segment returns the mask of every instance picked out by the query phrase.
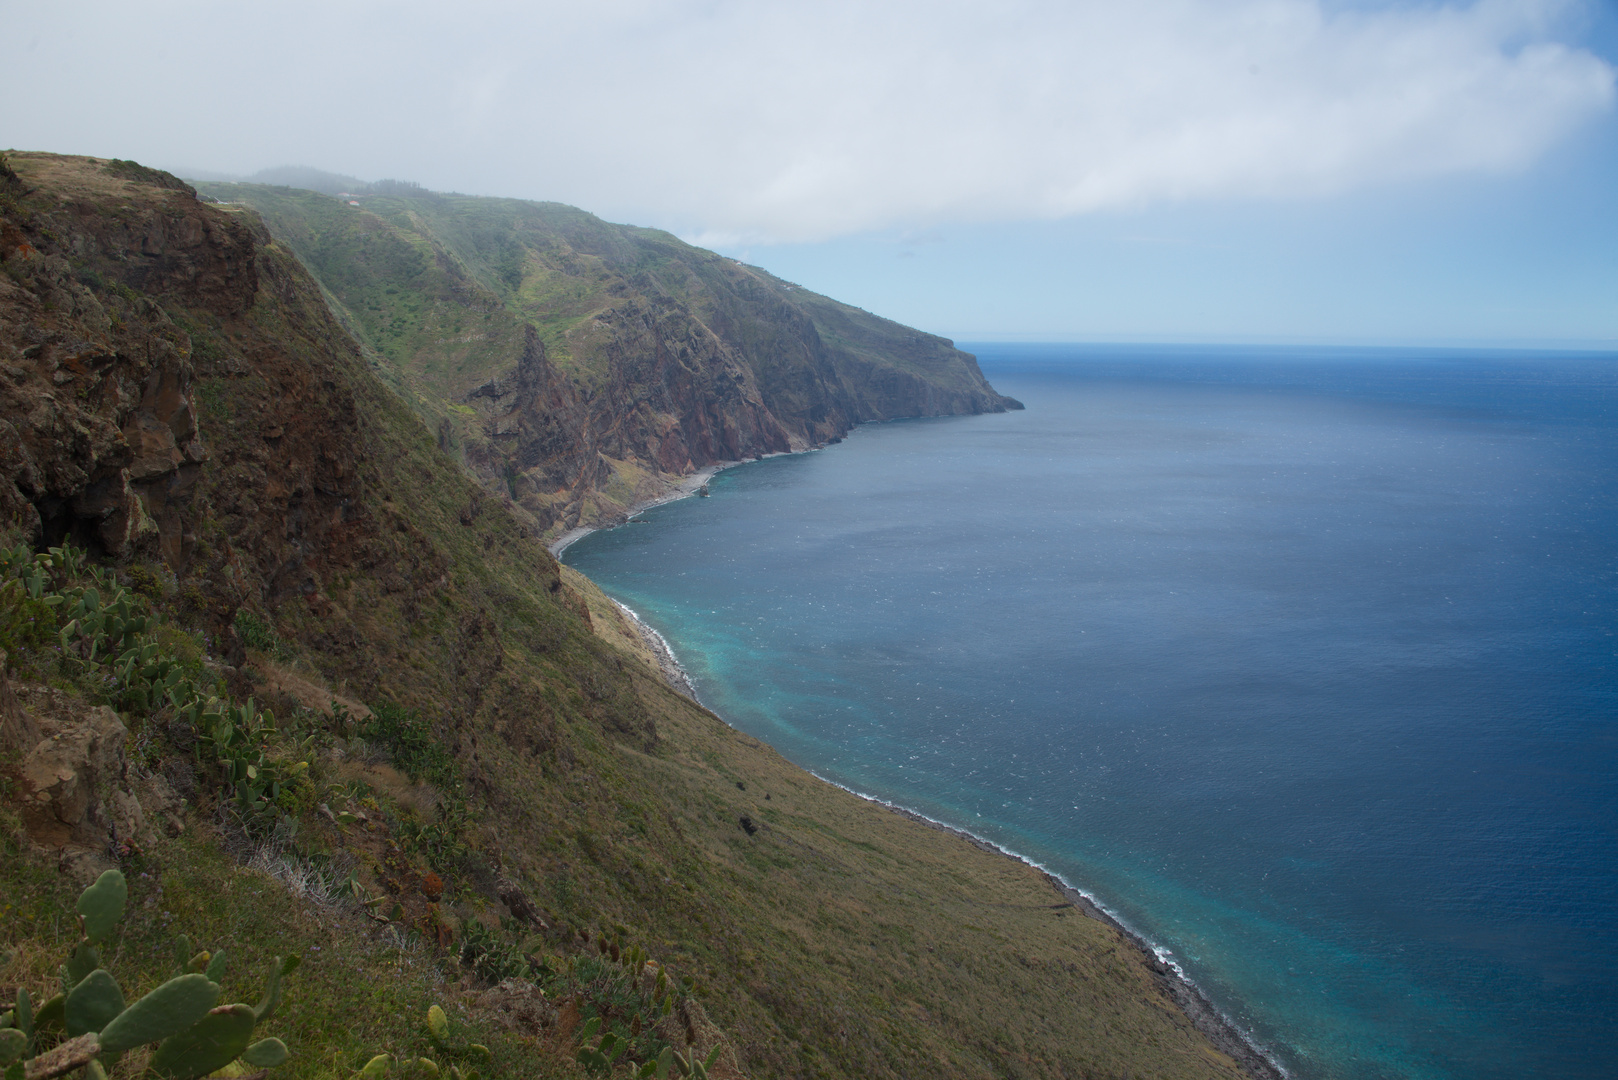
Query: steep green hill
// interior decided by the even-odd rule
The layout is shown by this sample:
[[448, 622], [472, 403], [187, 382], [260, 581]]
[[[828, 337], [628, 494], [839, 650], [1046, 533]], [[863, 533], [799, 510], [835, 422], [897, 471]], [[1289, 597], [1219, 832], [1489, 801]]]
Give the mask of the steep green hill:
[[402, 184], [371, 185], [347, 198], [304, 189], [252, 184], [201, 184], [203, 194], [253, 209], [321, 283], [346, 326], [369, 347], [381, 373], [411, 401], [447, 450], [460, 455], [491, 491], [508, 494], [544, 534], [615, 519], [633, 502], [662, 493], [671, 481], [706, 465], [822, 444], [861, 422], [905, 416], [999, 411], [1018, 404], [993, 392], [972, 358], [946, 340], [873, 316], [652, 229], [615, 225], [563, 204], [439, 194]]
[[[0, 453], [0, 671], [0, 1000], [24, 987], [40, 1002], [55, 993], [74, 878], [118, 862], [131, 882], [131, 916], [102, 949], [133, 996], [173, 972], [173, 935], [183, 931], [252, 965], [294, 949], [305, 957], [275, 1024], [295, 1056], [273, 1076], [350, 1077], [379, 1050], [473, 1063], [472, 1041], [489, 1046], [485, 1076], [577, 1076], [582, 1022], [593, 1015], [632, 1046], [613, 1076], [669, 1047], [715, 1057], [714, 1076], [1232, 1077], [1241, 1069], [1192, 1025], [1151, 959], [1032, 869], [820, 782], [668, 688], [630, 644], [603, 597], [556, 564], [532, 529], [469, 478], [331, 314], [316, 282], [251, 209], [203, 205], [175, 178], [125, 162], [18, 153], [0, 174]], [[433, 1001], [449, 1009], [456, 1031], [445, 1047], [428, 1041], [419, 1019]]]

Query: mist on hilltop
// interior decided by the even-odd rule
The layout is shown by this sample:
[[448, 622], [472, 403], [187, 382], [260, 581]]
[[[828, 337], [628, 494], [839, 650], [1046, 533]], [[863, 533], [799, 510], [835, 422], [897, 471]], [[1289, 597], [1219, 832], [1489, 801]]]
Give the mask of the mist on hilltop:
[[348, 175], [330, 172], [309, 166], [284, 165], [263, 169], [250, 175], [220, 173], [208, 170], [181, 170], [187, 178], [200, 182], [232, 182], [261, 184], [311, 190], [329, 195], [386, 193], [395, 195], [426, 191], [417, 182], [389, 179], [367, 181]]

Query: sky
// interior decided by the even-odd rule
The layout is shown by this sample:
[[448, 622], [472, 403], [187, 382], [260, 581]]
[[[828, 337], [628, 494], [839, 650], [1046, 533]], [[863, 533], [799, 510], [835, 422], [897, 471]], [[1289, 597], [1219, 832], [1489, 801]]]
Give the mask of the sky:
[[1483, 0], [1459, 3], [1326, 0], [815, 0], [667, 0], [209, 3], [198, 0], [0, 0], [8, 45], [6, 91], [0, 95], [0, 145], [135, 159], [191, 176], [300, 164], [370, 179], [408, 179], [438, 190], [566, 201], [612, 220], [656, 226], [881, 314], [963, 340], [1220, 341], [1523, 345], [1618, 349], [1618, 0]]

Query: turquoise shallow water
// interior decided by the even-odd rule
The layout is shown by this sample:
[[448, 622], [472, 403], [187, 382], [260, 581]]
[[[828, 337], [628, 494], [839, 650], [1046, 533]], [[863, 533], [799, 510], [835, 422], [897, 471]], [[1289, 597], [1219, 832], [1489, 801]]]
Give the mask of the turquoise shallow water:
[[867, 425], [827, 450], [738, 466], [713, 480], [713, 497], [667, 505], [572, 546], [565, 557], [663, 632], [715, 711], [825, 777], [971, 830], [1058, 871], [1160, 947], [1297, 1077], [1610, 1077], [1618, 958], [1618, 679], [1618, 357], [1494, 353], [978, 346], [985, 373], [1027, 412]]

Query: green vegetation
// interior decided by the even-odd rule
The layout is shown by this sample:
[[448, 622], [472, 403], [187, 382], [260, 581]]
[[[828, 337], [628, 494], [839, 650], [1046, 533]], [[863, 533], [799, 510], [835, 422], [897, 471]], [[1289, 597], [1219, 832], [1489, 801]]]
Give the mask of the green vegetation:
[[[28, 303], [0, 292], [0, 317], [70, 341], [107, 341], [104, 377], [143, 386], [161, 342], [190, 364], [206, 455], [178, 485], [163, 478], [142, 488], [151, 531], [88, 556], [60, 535], [102, 544], [109, 518], [69, 515], [81, 488], [51, 488], [51, 540], [21, 549], [7, 537], [0, 610], [10, 675], [0, 705], [67, 722], [112, 707], [127, 730], [119, 781], [150, 802], [146, 832], [84, 855], [116, 863], [130, 890], [123, 920], [96, 947], [124, 986], [143, 993], [173, 979], [177, 928], [231, 956], [220, 1000], [257, 1000], [258, 980], [237, 980], [279, 956], [304, 958], [273, 1023], [291, 1053], [276, 1078], [349, 1078], [366, 1069], [534, 1077], [711, 1072], [715, 1077], [1089, 1076], [1232, 1077], [1235, 1067], [1189, 1026], [1134, 946], [1068, 904], [1039, 873], [822, 783], [667, 687], [611, 618], [612, 607], [585, 579], [563, 573], [532, 528], [449, 457], [417, 401], [348, 335], [314, 280], [250, 210], [189, 204], [181, 191], [127, 181], [86, 160], [19, 153], [10, 158], [31, 191], [0, 213], [43, 254], [7, 258]], [[0, 983], [43, 1003], [60, 989], [63, 918], [82, 889], [32, 798], [22, 747], [0, 761]], [[566, 256], [587, 288], [593, 259], [656, 276], [666, 289], [698, 295], [671, 239], [599, 223], [576, 210], [511, 204], [570, 230]], [[57, 385], [46, 353], [15, 357], [14, 392], [63, 430], [100, 423], [94, 405]], [[211, 239], [185, 256], [207, 273], [160, 279], [129, 249], [159, 221]], [[392, 194], [387, 230], [450, 197]], [[468, 243], [496, 262], [506, 247], [445, 233], [444, 252]], [[483, 296], [506, 297], [507, 284], [480, 270], [467, 276]], [[537, 237], [524, 259], [525, 290], [541, 258]], [[377, 279], [373, 296], [423, 298]], [[40, 484], [74, 475], [40, 463]], [[22, 430], [33, 413], [19, 407], [4, 417]], [[422, 322], [458, 314], [423, 303]], [[112, 1069], [134, 1076], [141, 1050]], [[421, 1022], [437, 1004], [448, 1026]]]
[[[773, 314], [807, 317], [832, 345], [834, 365], [846, 349], [849, 360], [919, 372], [946, 389], [971, 390], [977, 373], [940, 339], [871, 315], [682, 241], [661, 230], [615, 225], [563, 204], [372, 187], [359, 208], [315, 191], [250, 184], [204, 183], [201, 191], [253, 207], [329, 291], [365, 340], [419, 386], [449, 400], [510, 367], [522, 322], [536, 326], [553, 359], [592, 379], [608, 373], [600, 341], [577, 329], [587, 320], [651, 294], [686, 304], [703, 320], [717, 327], [739, 318], [756, 321], [739, 328], [735, 342], [760, 374], [780, 360], [769, 355], [780, 331], [765, 321]], [[750, 293], [763, 295], [768, 313], [751, 310]]]
[[104, 165], [105, 170], [111, 175], [127, 180], [194, 194], [194, 189], [170, 173], [142, 165], [132, 160], [110, 159]]
[[281, 640], [269, 624], [246, 608], [242, 608], [237, 612], [233, 621], [233, 627], [239, 639], [246, 648], [258, 650], [279, 659], [286, 659], [289, 653], [286, 643]]
[[373, 708], [371, 719], [360, 728], [363, 737], [377, 742], [387, 749], [395, 765], [408, 773], [412, 779], [424, 779], [435, 784], [442, 790], [454, 790], [460, 786], [459, 772], [454, 757], [433, 736], [430, 725], [420, 717], [419, 710], [407, 709], [388, 702]]
[[[396, 1071], [405, 1076], [416, 1075], [434, 1078], [445, 1076], [450, 1080], [480, 1080], [480, 1075], [475, 1068], [461, 1069], [460, 1064], [451, 1064], [443, 1070], [434, 1058], [424, 1056], [414, 1057], [389, 1054], [377, 1054], [357, 1074], [362, 1078], [380, 1078]], [[484, 1045], [456, 1040], [452, 1037], [451, 1024], [445, 1011], [436, 1002], [427, 1011], [424, 1027], [441, 1060], [445, 1054], [460, 1057], [473, 1057], [483, 1062], [490, 1057], [490, 1051]]]
[[[273, 752], [270, 742], [279, 735], [273, 715], [259, 710], [252, 698], [238, 704], [213, 693], [196, 658], [174, 648], [175, 637], [158, 633], [162, 624], [143, 598], [119, 586], [105, 569], [87, 562], [85, 552], [65, 545], [37, 555], [21, 544], [12, 550], [0, 550], [0, 624], [18, 624], [28, 612], [38, 617], [13, 643], [19, 647], [14, 663], [63, 678], [91, 703], [117, 705], [131, 718], [169, 717], [169, 724], [182, 723], [192, 735], [196, 763], [234, 797], [230, 811], [248, 835], [266, 838], [282, 826], [306, 781], [308, 762]], [[312, 746], [315, 736], [293, 727], [288, 733], [294, 751]]]
[[[126, 917], [99, 948], [123, 986], [144, 990], [162, 985], [175, 975], [176, 925], [184, 926], [194, 939], [214, 942], [208, 962], [225, 953], [232, 959], [217, 981], [223, 1000], [260, 1000], [263, 970], [274, 964], [274, 954], [304, 958], [296, 976], [286, 981], [273, 1029], [291, 1053], [274, 1077], [352, 1078], [384, 1046], [403, 1056], [430, 1057], [439, 1053], [419, 1020], [430, 1003], [446, 993], [445, 976], [425, 944], [406, 935], [356, 933], [331, 919], [330, 909], [315, 908], [263, 872], [236, 864], [215, 842], [199, 837], [172, 840], [159, 852], [134, 855], [122, 866], [130, 889]], [[0, 917], [4, 926], [4, 948], [0, 950], [0, 984], [26, 990], [37, 1007], [60, 991], [58, 934], [77, 893], [55, 868], [29, 859], [14, 834], [0, 837]], [[485, 1018], [461, 1025], [466, 1040], [488, 1044], [489, 1056], [479, 1068], [484, 1076], [562, 1076], [566, 1073]], [[137, 1075], [148, 1053], [136, 1048], [108, 1072], [114, 1077]]]
[[[281, 726], [251, 698], [239, 704], [197, 690], [196, 668], [164, 648], [162, 618], [71, 545], [36, 554], [21, 546], [0, 551], [0, 614], [13, 626], [23, 610], [39, 617], [26, 634], [12, 635], [17, 663], [28, 672], [75, 676], [74, 686], [89, 699], [117, 705], [151, 735], [160, 723], [169, 741], [184, 732], [209, 799], [235, 832], [271, 859], [326, 878], [319, 888], [358, 911], [376, 907], [386, 896], [371, 897], [355, 871], [336, 881], [332, 850], [296, 842], [300, 831], [315, 823], [314, 807], [338, 801], [380, 812], [382, 827], [399, 839], [381, 861], [379, 878], [397, 893], [404, 877], [432, 902], [446, 891], [442, 877], [414, 866], [406, 853], [414, 851], [463, 880], [478, 869], [468, 835], [473, 825], [457, 760], [437, 741], [416, 710], [384, 702], [360, 722], [336, 702], [329, 714], [300, 713]], [[248, 1044], [255, 1026], [273, 1013], [280, 996], [279, 982], [299, 961], [275, 961], [265, 996], [257, 1007], [217, 1006], [226, 953], [193, 952], [185, 935], [175, 943], [179, 972], [124, 1011], [123, 991], [101, 966], [97, 949], [124, 917], [127, 885], [121, 870], [108, 870], [76, 903], [84, 937], [60, 972], [64, 998], [41, 1008], [42, 1017], [67, 1016], [36, 1042], [28, 991], [0, 1021], [0, 1052], [25, 1063], [77, 1037], [100, 1032], [96, 1044], [83, 1040], [55, 1056], [80, 1069], [110, 1065], [135, 1045], [162, 1042], [145, 1066], [159, 1076], [200, 1077], [238, 1058], [255, 1067], [279, 1066], [288, 1056], [277, 1039]], [[597, 937], [597, 955], [536, 957], [519, 949], [529, 936], [513, 918], [495, 929], [470, 919], [456, 929], [433, 902], [414, 920], [396, 900], [389, 918], [416, 940], [430, 940], [491, 984], [515, 977], [531, 980], [551, 1000], [574, 1002], [592, 1033], [603, 1024], [626, 1065], [654, 1065], [669, 1045], [652, 1031], [682, 995], [644, 949]], [[440, 799], [435, 820], [423, 821], [412, 809], [363, 782], [336, 782], [332, 750], [368, 744], [384, 749], [397, 769], [436, 788]], [[489, 1057], [483, 1044], [451, 1040], [443, 1010], [433, 1005], [428, 1030], [441, 1055]], [[367, 1062], [365, 1076], [438, 1070], [433, 1058], [381, 1054]], [[281, 641], [267, 625], [243, 611], [233, 625], [251, 648]], [[330, 819], [343, 830], [360, 819], [347, 811]], [[456, 1066], [449, 1074], [474, 1080], [477, 1071]]]

